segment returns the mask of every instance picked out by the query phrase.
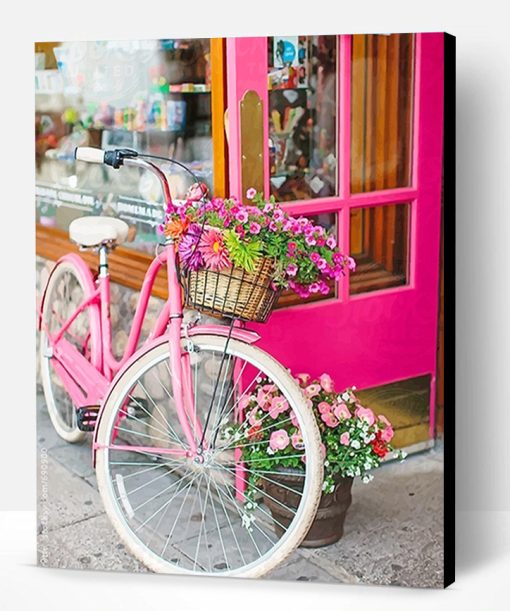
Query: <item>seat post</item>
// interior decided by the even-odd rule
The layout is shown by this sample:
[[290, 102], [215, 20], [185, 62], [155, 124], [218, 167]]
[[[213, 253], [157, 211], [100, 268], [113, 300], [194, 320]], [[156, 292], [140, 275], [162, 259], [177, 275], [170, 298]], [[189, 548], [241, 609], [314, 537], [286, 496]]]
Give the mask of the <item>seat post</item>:
[[101, 244], [99, 247], [99, 277], [105, 277], [109, 275], [108, 266], [108, 256], [109, 250], [107, 244]]

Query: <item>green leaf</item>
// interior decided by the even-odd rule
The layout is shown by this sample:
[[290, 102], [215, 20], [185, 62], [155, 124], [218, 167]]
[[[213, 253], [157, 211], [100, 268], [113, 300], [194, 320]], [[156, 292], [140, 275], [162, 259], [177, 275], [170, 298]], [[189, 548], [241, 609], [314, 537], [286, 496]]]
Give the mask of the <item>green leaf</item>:
[[246, 242], [241, 240], [237, 233], [232, 230], [226, 230], [224, 236], [224, 241], [229, 253], [230, 257], [235, 265], [240, 267], [249, 272], [253, 272], [257, 262], [261, 256], [262, 246], [262, 242], [255, 240]]

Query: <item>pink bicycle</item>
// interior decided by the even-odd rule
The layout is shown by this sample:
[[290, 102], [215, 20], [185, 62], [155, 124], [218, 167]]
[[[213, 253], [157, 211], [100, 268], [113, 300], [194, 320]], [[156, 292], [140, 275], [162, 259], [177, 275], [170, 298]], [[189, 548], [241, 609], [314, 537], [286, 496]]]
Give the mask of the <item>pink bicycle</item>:
[[[92, 452], [99, 490], [107, 513], [122, 540], [139, 560], [154, 572], [214, 574], [256, 577], [269, 572], [299, 545], [314, 518], [322, 487], [322, 464], [319, 433], [313, 416], [300, 390], [288, 371], [268, 354], [254, 345], [260, 337], [235, 319], [230, 326], [200, 323], [200, 313], [190, 323], [183, 323], [183, 298], [174, 242], [168, 238], [146, 272], [125, 352], [120, 361], [113, 356], [111, 346], [109, 251], [126, 239], [128, 227], [122, 220], [104, 217], [83, 217], [70, 223], [70, 239], [84, 248], [99, 252], [99, 270], [96, 280], [80, 256], [68, 253], [57, 262], [48, 280], [40, 308], [40, 355], [42, 380], [48, 411], [57, 433], [68, 442], [81, 441], [88, 431], [93, 432]], [[270, 494], [280, 470], [271, 467], [271, 451], [261, 466], [244, 464], [240, 458], [247, 443], [268, 443], [247, 440], [245, 433], [250, 424], [243, 414], [243, 400], [262, 377], [276, 387], [289, 403], [289, 418], [299, 423], [303, 440], [294, 457], [300, 461], [301, 486], [288, 488], [295, 501], [286, 508], [285, 524], [272, 515], [269, 506], [283, 502]], [[168, 181], [156, 164], [129, 150], [104, 151], [90, 148], [77, 148], [76, 159], [119, 168], [124, 165], [149, 170], [159, 179], [167, 206], [172, 204]], [[168, 297], [145, 344], [138, 349], [141, 330], [155, 276], [163, 265], [167, 267]], [[250, 498], [251, 508], [247, 514], [247, 492], [253, 485], [253, 474], [261, 484]], [[235, 435], [223, 434], [234, 424]], [[271, 427], [270, 420], [258, 424]]]

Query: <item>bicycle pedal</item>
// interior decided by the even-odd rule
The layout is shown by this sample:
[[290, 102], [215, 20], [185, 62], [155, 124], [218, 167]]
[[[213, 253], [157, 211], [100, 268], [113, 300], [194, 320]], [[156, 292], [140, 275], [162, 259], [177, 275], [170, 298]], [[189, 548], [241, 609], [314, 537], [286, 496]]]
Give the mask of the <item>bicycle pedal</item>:
[[79, 430], [86, 432], [94, 432], [96, 424], [100, 407], [98, 406], [88, 406], [86, 407], [82, 407], [77, 409], [77, 425]]

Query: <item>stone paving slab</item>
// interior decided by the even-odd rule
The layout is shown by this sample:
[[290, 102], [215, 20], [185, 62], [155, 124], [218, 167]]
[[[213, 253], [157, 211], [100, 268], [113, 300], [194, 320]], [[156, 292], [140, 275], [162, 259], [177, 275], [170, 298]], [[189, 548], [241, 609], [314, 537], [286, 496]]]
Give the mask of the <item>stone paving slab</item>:
[[[408, 458], [404, 463], [387, 463], [376, 472], [373, 482], [367, 485], [356, 481], [353, 487], [353, 503], [347, 514], [344, 537], [337, 544], [314, 550], [300, 549], [270, 575], [270, 579], [345, 583], [388, 584], [424, 587], [441, 587], [443, 564], [442, 532], [443, 528], [443, 453], [441, 447]], [[39, 508], [39, 552], [44, 551], [47, 566], [112, 570], [147, 571], [144, 567], [128, 553], [105, 515], [91, 463], [90, 437], [82, 444], [67, 444], [55, 434], [42, 400], [38, 400], [38, 440], [40, 465], [42, 452], [46, 453], [46, 500]], [[43, 523], [41, 519], [45, 514], [48, 519]]]
[[104, 513], [53, 531], [47, 538], [39, 534], [38, 539], [38, 554], [39, 564], [44, 557], [48, 566], [57, 568], [80, 569], [93, 569], [138, 572], [147, 572], [148, 570], [129, 553], [113, 529], [108, 518]]

